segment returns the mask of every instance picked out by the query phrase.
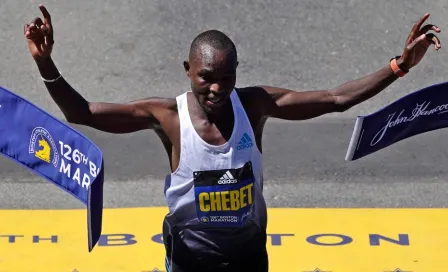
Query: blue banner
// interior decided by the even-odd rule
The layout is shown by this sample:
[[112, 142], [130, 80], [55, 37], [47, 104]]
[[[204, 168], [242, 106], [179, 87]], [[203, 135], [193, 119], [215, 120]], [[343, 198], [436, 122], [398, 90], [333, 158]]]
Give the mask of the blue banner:
[[346, 155], [345, 159], [349, 161], [356, 160], [385, 148], [397, 142], [416, 135], [430, 131], [448, 127], [448, 82], [430, 86], [405, 96], [376, 112], [370, 115], [357, 117], [354, 129]]
[[90, 253], [101, 236], [103, 199], [104, 165], [101, 150], [91, 141], [75, 130], [26, 100], [7, 90], [0, 87], [0, 153], [63, 189], [79, 200], [87, 206], [88, 249]]

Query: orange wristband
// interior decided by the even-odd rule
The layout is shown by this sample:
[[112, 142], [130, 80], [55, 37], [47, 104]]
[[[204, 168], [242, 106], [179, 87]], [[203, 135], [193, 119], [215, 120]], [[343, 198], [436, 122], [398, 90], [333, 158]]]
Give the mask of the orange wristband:
[[393, 58], [390, 62], [390, 66], [393, 71], [397, 76], [402, 77], [408, 73], [400, 69], [398, 65], [397, 66], [397, 62], [396, 58]]

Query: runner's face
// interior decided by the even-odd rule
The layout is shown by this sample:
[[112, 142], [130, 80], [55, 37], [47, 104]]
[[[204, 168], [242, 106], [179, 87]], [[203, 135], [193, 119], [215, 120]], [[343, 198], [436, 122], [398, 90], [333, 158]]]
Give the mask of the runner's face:
[[216, 113], [220, 111], [229, 99], [231, 93], [235, 85], [236, 79], [236, 69], [238, 64], [235, 55], [227, 53], [223, 50], [217, 50], [207, 45], [203, 45], [199, 53], [196, 54], [197, 56], [184, 63], [187, 74], [191, 81], [191, 88], [202, 109], [208, 113]]

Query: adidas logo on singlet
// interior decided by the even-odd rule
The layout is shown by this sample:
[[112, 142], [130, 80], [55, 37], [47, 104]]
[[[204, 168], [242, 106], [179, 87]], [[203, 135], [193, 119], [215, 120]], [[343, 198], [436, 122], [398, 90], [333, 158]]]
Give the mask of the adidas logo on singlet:
[[249, 148], [253, 146], [253, 142], [251, 138], [249, 137], [247, 133], [244, 133], [237, 146], [237, 150], [241, 150], [247, 148]]
[[229, 172], [231, 171], [227, 171], [218, 181], [218, 184], [232, 184], [237, 183], [237, 179], [234, 179], [233, 175]]

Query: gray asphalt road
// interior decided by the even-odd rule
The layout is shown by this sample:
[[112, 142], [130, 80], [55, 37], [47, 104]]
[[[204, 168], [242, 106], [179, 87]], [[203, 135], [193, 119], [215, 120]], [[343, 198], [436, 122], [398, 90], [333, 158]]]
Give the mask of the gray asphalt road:
[[[442, 51], [431, 50], [421, 64], [378, 96], [344, 113], [329, 115], [305, 122], [268, 121], [264, 139], [266, 198], [269, 205], [277, 207], [448, 207], [448, 199], [446, 130], [432, 132], [403, 141], [387, 149], [355, 162], [344, 162], [356, 115], [368, 114], [412, 91], [448, 80], [448, 52], [442, 45], [448, 41], [447, 1], [443, 0], [409, 1], [327, 1], [323, 0], [245, 1], [142, 0], [126, 1], [109, 0], [93, 1], [48, 0], [44, 2], [52, 15], [55, 31], [54, 59], [68, 81], [89, 100], [119, 102], [150, 96], [175, 96], [189, 89], [189, 84], [182, 67], [182, 61], [186, 58], [191, 40], [199, 33], [207, 29], [216, 28], [226, 32], [238, 45], [240, 64], [237, 85], [266, 84], [300, 90], [327, 89], [368, 74], [386, 65], [390, 58], [401, 53], [404, 42], [415, 20], [426, 12], [433, 14], [427, 22], [437, 24], [441, 29]], [[111, 135], [76, 126], [103, 149], [106, 159], [105, 207], [119, 207], [165, 205], [162, 197], [163, 179], [169, 170], [164, 150], [153, 132], [141, 132], [129, 135]], [[0, 34], [1, 56], [0, 85], [28, 99], [57, 117], [63, 117], [47, 93], [29, 53], [23, 35], [23, 25], [40, 14], [35, 1], [5, 0], [0, 5], [1, 30]], [[0, 209], [19, 208], [74, 208], [83, 207], [79, 202], [53, 185], [27, 172], [5, 158], [0, 158]]]

